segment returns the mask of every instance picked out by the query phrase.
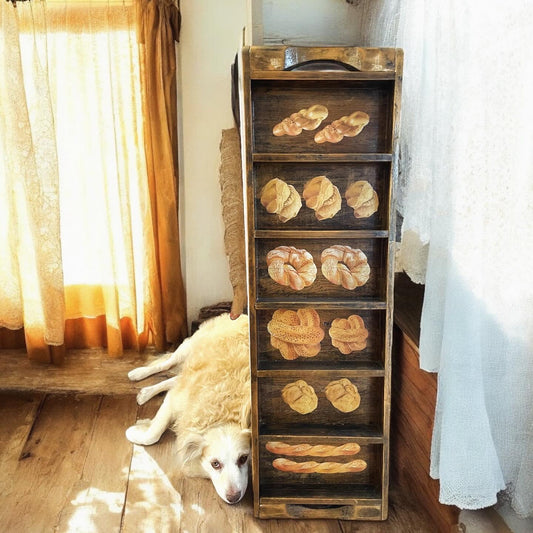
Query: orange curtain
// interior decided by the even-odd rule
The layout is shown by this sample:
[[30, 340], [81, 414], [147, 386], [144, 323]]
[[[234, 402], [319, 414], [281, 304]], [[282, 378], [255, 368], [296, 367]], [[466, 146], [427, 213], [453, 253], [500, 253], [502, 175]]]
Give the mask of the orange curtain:
[[142, 96], [146, 158], [159, 271], [161, 307], [164, 319], [165, 339], [155, 338], [156, 347], [162, 348], [162, 341], [174, 342], [187, 334], [185, 295], [181, 272], [178, 219], [178, 177], [177, 70], [175, 43], [179, 40], [180, 14], [177, 4], [171, 0], [141, 0], [138, 16], [138, 27], [140, 46]]
[[[35, 239], [36, 228], [30, 226], [27, 239], [34, 254], [31, 280], [23, 271], [16, 244], [20, 239], [12, 238], [8, 274], [0, 269], [0, 288], [7, 277], [14, 294], [0, 302], [0, 325], [13, 330], [23, 326], [26, 347], [31, 360], [60, 363], [67, 348], [106, 346], [111, 356], [120, 356], [125, 348], [143, 349], [150, 341], [161, 350], [187, 336], [185, 293], [181, 277], [178, 218], [178, 177], [176, 67], [175, 44], [178, 38], [180, 17], [177, 5], [169, 0], [113, 3], [52, 0], [46, 3], [23, 3], [13, 13], [3, 9], [12, 19], [10, 30], [20, 49], [25, 80], [35, 64], [41, 65], [48, 90], [53, 119], [47, 121], [50, 153], [57, 154], [56, 172], [46, 174], [55, 187], [37, 187], [41, 194], [27, 195], [17, 202], [8, 202], [7, 229], [21, 230], [16, 211], [20, 204], [37, 202], [42, 216], [36, 230], [47, 238]], [[36, 304], [35, 321], [29, 324], [25, 310], [39, 296], [34, 289], [25, 300], [24, 285], [43, 287], [41, 264], [57, 266], [60, 257], [60, 268], [53, 285]], [[31, 147], [35, 153], [30, 178], [46, 167], [47, 156], [41, 147]], [[40, 246], [51, 241], [47, 229], [61, 218], [61, 236], [43, 251]], [[0, 346], [10, 347], [22, 337], [0, 330]], [[16, 173], [0, 170], [6, 191], [12, 190], [9, 179], [17, 181]], [[61, 304], [62, 313], [51, 313], [50, 294]], [[12, 76], [8, 63], [3, 63], [3, 74]], [[13, 110], [24, 101], [12, 99]], [[28, 91], [34, 99], [43, 91]], [[30, 143], [34, 130], [23, 138]], [[6, 320], [1, 312], [7, 301]], [[39, 120], [28, 120], [30, 129]], [[42, 324], [41, 314], [49, 321]]]

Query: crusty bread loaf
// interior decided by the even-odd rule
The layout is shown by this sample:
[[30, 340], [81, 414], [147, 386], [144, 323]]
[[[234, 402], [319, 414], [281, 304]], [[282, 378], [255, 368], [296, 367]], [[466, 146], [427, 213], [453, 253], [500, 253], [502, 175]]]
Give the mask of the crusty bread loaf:
[[326, 176], [317, 176], [308, 181], [304, 186], [303, 193], [303, 197], [306, 202], [306, 206], [314, 210], [316, 218], [320, 221], [334, 217], [337, 212], [341, 209], [342, 198], [338, 189]]
[[274, 312], [272, 318], [267, 325], [267, 329], [271, 336], [271, 345], [275, 348], [279, 349], [282, 356], [288, 360], [293, 360], [299, 357], [315, 357], [320, 351], [321, 347], [320, 343], [323, 339], [325, 334], [320, 323], [320, 318], [316, 310], [309, 308], [294, 310], [279, 309]]
[[329, 445], [325, 444], [313, 445], [304, 443], [302, 444], [288, 444], [276, 441], [270, 441], [265, 444], [266, 449], [272, 453], [279, 455], [294, 456], [303, 456], [326, 457], [353, 455], [359, 453], [360, 449], [359, 443], [351, 442], [340, 445]]
[[365, 284], [368, 280], [370, 276], [370, 268], [365, 254], [359, 249], [354, 249], [346, 245], [335, 245], [323, 250], [321, 257], [322, 266], [321, 269], [324, 276], [332, 283], [336, 285], [341, 285], [348, 290], [352, 290]]
[[267, 263], [269, 276], [277, 283], [284, 286], [289, 286], [295, 290], [300, 290], [312, 284], [316, 277], [317, 269], [312, 256], [309, 252], [303, 249], [298, 249], [292, 246], [278, 246], [267, 254], [266, 261]]
[[325, 142], [336, 143], [340, 142], [345, 137], [353, 137], [359, 134], [369, 122], [370, 117], [365, 112], [357, 111], [348, 116], [344, 116], [334, 121], [316, 134], [314, 138], [315, 142], [320, 144]]
[[347, 473], [355, 473], [363, 471], [367, 468], [367, 464], [364, 460], [358, 459], [346, 463], [330, 462], [321, 462], [309, 461], [300, 463], [283, 458], [277, 458], [272, 463], [275, 468], [281, 471], [297, 473], [319, 473], [324, 474]]
[[346, 355], [355, 351], [363, 350], [366, 346], [369, 333], [365, 326], [363, 319], [358, 315], [349, 315], [347, 319], [341, 318], [337, 318], [332, 321], [329, 331], [333, 346], [339, 349], [340, 352]]

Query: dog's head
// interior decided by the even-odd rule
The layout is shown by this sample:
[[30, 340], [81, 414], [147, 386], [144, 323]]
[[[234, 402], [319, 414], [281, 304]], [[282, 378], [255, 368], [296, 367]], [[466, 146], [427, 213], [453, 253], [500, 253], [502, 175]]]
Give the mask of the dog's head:
[[192, 433], [188, 438], [185, 447], [184, 463], [190, 463], [197, 462], [205, 475], [210, 478], [218, 494], [226, 503], [233, 504], [239, 502], [245, 494], [247, 488], [251, 447], [251, 433], [249, 429], [242, 429], [240, 425], [233, 423], [228, 423], [209, 429], [201, 435]]

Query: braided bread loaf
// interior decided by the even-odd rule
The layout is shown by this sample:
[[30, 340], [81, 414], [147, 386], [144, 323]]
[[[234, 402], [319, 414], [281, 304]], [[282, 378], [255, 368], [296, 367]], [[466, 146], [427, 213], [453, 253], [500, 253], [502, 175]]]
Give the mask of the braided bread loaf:
[[346, 245], [335, 245], [323, 250], [321, 257], [322, 265], [321, 269], [324, 276], [332, 283], [336, 285], [341, 285], [346, 289], [351, 290], [363, 285], [368, 281], [370, 274], [370, 268], [365, 254], [359, 249], [354, 249]]
[[356, 442], [352, 442], [336, 446], [334, 445], [320, 445], [300, 444], [292, 445], [281, 442], [274, 441], [270, 441], [265, 444], [266, 449], [272, 453], [277, 454], [291, 456], [303, 456], [326, 457], [354, 455], [360, 452], [360, 446]]
[[260, 201], [269, 213], [277, 214], [280, 221], [284, 223], [293, 218], [297, 215], [302, 205], [301, 199], [298, 193], [294, 187], [277, 178], [273, 178], [265, 185], [261, 191]]
[[369, 182], [364, 180], [360, 180], [350, 184], [345, 193], [345, 197], [347, 201], [348, 206], [353, 208], [355, 218], [368, 218], [378, 210], [379, 202], [377, 193]]
[[281, 394], [284, 402], [293, 410], [301, 414], [307, 414], [315, 410], [318, 405], [318, 398], [313, 387], [309, 385], [303, 380], [296, 380], [298, 381], [287, 384], [283, 389]]
[[273, 133], [276, 136], [281, 136], [285, 135], [294, 136], [299, 135], [304, 130], [313, 130], [317, 128], [328, 115], [328, 109], [322, 105], [316, 104], [306, 109], [302, 109], [285, 118], [279, 123], [274, 126]]
[[304, 185], [303, 197], [306, 202], [306, 206], [314, 210], [316, 218], [320, 221], [331, 218], [341, 209], [341, 204], [342, 200], [338, 188], [325, 176], [318, 176], [313, 178]]
[[366, 346], [369, 333], [365, 326], [363, 319], [358, 315], [349, 315], [347, 319], [341, 318], [337, 318], [332, 321], [329, 331], [333, 346], [339, 349], [341, 353], [346, 355], [355, 351], [363, 350]]
[[354, 473], [363, 471], [367, 468], [367, 464], [364, 460], [358, 459], [346, 463], [330, 462], [323, 462], [319, 463], [314, 461], [309, 461], [300, 463], [283, 458], [276, 458], [272, 463], [275, 468], [282, 471], [298, 473], [319, 473], [323, 474], [346, 473]]
[[279, 350], [284, 359], [293, 360], [299, 357], [313, 357], [317, 355], [321, 348], [320, 342], [323, 340], [325, 334], [320, 324], [320, 318], [317, 312], [311, 308], [293, 310], [277, 309], [266, 327], [271, 336], [271, 345]]
[[331, 381], [325, 388], [325, 393], [326, 397], [336, 409], [344, 413], [352, 412], [359, 407], [361, 399], [357, 387], [352, 382], [345, 378], [341, 378], [340, 380]]
[[316, 277], [317, 269], [312, 256], [308, 251], [290, 246], [279, 246], [269, 252], [266, 257], [269, 276], [277, 283], [284, 286], [289, 286], [295, 290], [300, 290], [312, 284]]
[[316, 134], [314, 138], [315, 142], [320, 144], [325, 142], [336, 143], [340, 142], [345, 137], [353, 137], [359, 134], [368, 123], [369, 121], [369, 115], [361, 111], [357, 111], [348, 116], [344, 116], [334, 121]]

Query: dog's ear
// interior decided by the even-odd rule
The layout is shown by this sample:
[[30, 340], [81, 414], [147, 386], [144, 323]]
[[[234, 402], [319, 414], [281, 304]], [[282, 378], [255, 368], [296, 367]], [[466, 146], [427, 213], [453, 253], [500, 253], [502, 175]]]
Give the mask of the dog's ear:
[[200, 457], [202, 453], [205, 446], [205, 441], [203, 436], [199, 434], [191, 433], [184, 439], [182, 445], [178, 450], [181, 460], [181, 464], [184, 465], [189, 462]]
[[251, 402], [249, 397], [244, 403], [241, 409], [240, 418], [240, 425], [241, 429], [245, 430], [250, 429], [251, 425]]

